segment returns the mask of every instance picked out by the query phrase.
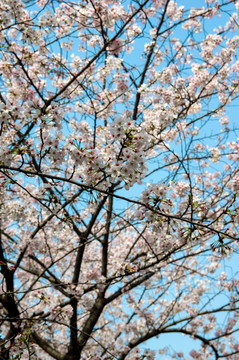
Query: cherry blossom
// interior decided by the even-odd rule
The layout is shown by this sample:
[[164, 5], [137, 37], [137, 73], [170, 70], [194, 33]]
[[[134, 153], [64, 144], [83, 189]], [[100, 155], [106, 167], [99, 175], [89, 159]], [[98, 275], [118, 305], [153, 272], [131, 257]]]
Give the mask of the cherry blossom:
[[[220, 359], [237, 360], [239, 355], [238, 330], [238, 274], [237, 269], [239, 209], [238, 199], [239, 185], [238, 163], [239, 157], [238, 126], [234, 118], [238, 95], [238, 1], [205, 0], [198, 4], [169, 0], [122, 1], [118, 0], [38, 1], [0, 0], [0, 74], [0, 267], [2, 284], [0, 292], [0, 354], [1, 359], [113, 360]], [[189, 350], [165, 345], [163, 334], [190, 337], [195, 343]], [[149, 340], [158, 338], [155, 348]]]

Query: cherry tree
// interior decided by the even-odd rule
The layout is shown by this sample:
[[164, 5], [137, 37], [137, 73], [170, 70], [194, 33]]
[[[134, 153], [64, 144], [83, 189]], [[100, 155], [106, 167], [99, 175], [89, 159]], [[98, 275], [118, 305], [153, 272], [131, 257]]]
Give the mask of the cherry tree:
[[[51, 0], [0, 0], [0, 107], [0, 261], [1, 271], [0, 310], [0, 359], [118, 360], [163, 359], [238, 359], [239, 280], [236, 265], [239, 213], [237, 198], [239, 187], [238, 161], [239, 157], [238, 129], [233, 119], [232, 105], [237, 104], [239, 63], [237, 58], [239, 45], [238, 20], [239, 1], [214, 0], [186, 1], [180, 0], [82, 0], [78, 2]], [[163, 334], [181, 334], [194, 340], [195, 344], [189, 351], [167, 347], [162, 339]], [[147, 345], [149, 340], [157, 337], [157, 352]]]

